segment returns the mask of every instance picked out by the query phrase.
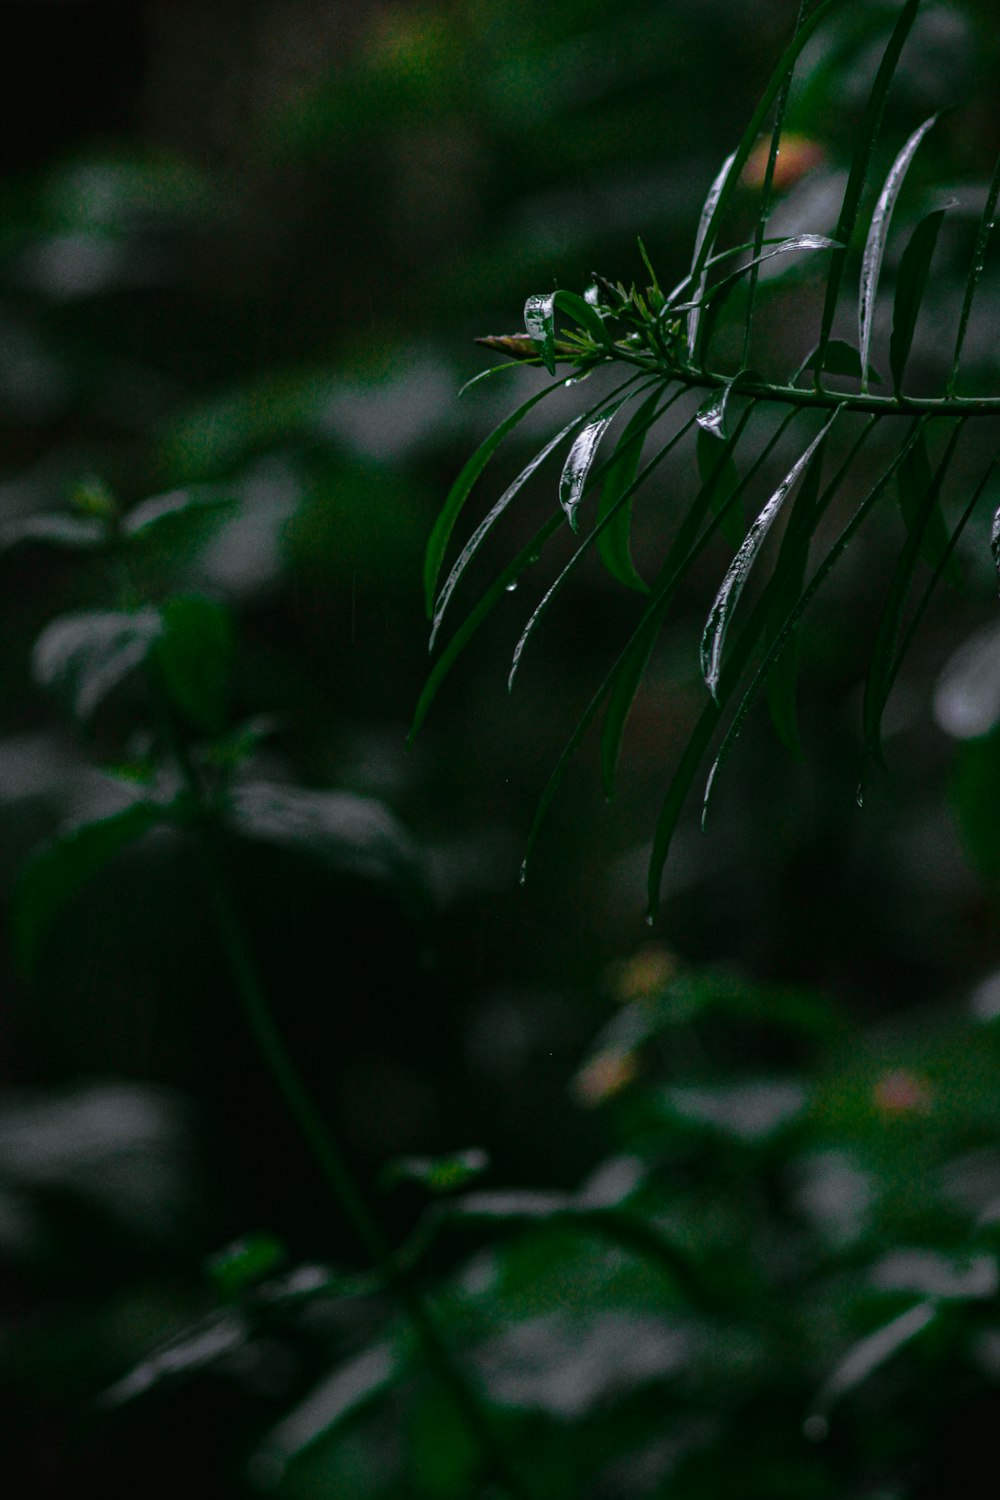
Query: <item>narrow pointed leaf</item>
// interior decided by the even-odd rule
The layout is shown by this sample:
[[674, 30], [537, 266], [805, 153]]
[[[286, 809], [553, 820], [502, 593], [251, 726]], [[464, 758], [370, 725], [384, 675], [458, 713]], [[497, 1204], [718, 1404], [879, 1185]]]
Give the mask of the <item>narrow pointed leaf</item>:
[[[793, 505], [774, 570], [775, 593], [769, 614], [770, 631], [765, 630], [765, 645], [770, 644], [769, 636], [775, 637], [788, 612], [802, 592], [808, 556], [808, 543], [813, 531], [825, 450], [822, 444], [814, 454]], [[769, 713], [776, 732], [784, 745], [797, 758], [803, 758], [797, 718], [796, 704], [799, 658], [799, 638], [797, 633], [787, 640], [769, 675], [766, 688]]]
[[717, 193], [713, 191], [703, 210], [691, 271], [691, 283], [698, 285], [732, 194], [761, 132], [772, 105], [801, 52], [814, 32], [840, 0], [822, 0], [794, 37], [779, 60], [736, 149], [726, 167], [716, 180], [719, 185]]
[[890, 362], [895, 394], [901, 394], [905, 372], [911, 349], [916, 325], [926, 288], [931, 264], [946, 210], [942, 208], [929, 213], [916, 227], [902, 255], [894, 301], [893, 322], [890, 345]]
[[953, 558], [958, 543], [1000, 461], [1000, 450], [994, 455], [973, 492], [952, 532], [944, 552], [935, 565], [932, 576], [909, 622], [889, 674], [887, 688], [891, 690], [910, 645], [939, 582]]
[[[694, 302], [699, 303], [705, 289], [704, 264], [703, 250], [711, 251], [711, 243], [706, 243], [709, 230], [713, 223], [716, 209], [730, 175], [737, 154], [735, 150], [727, 157], [711, 185], [702, 209], [694, 243], [690, 280], [695, 289]], [[687, 345], [689, 358], [693, 358], [697, 342], [701, 307], [694, 305], [687, 314]]]
[[[868, 750], [881, 763], [881, 723], [892, 684], [891, 677], [906, 601], [931, 517], [938, 503], [943, 484], [964, 426], [964, 420], [959, 420], [954, 425], [944, 454], [913, 516], [906, 541], [899, 557], [887, 590], [872, 649], [865, 688], [863, 716], [865, 744]], [[915, 450], [919, 443], [919, 437], [907, 451], [907, 458]]]
[[[912, 427], [902, 446], [856, 510], [814, 573], [799, 599], [788, 615], [756, 669], [725, 735], [710, 772], [705, 797], [706, 814], [711, 793], [718, 780], [718, 774], [733, 748], [751, 707], [791, 634], [811, 602], [845, 552], [852, 539], [881, 497], [915, 439], [920, 425], [918, 420]], [[651, 869], [651, 889], [657, 889], [663, 868], [661, 863], [658, 870]], [[669, 836], [656, 846], [664, 861], [669, 850]], [[742, 669], [746, 661], [735, 659], [723, 670]], [[832, 495], [839, 484], [839, 477], [826, 491]], [[868, 430], [879, 420], [873, 417]], [[720, 700], [727, 695], [720, 692]], [[846, 463], [840, 473], [846, 472]]]
[[830, 267], [822, 317], [817, 366], [817, 383], [820, 382], [825, 363], [825, 354], [834, 322], [847, 252], [853, 236], [873, 150], [880, 128], [889, 91], [902, 51], [919, 9], [920, 0], [906, 0], [894, 27], [877, 71], [856, 136], [856, 144], [834, 236], [846, 249], [834, 255]]
[[98, 518], [55, 513], [31, 515], [14, 521], [0, 528], [0, 554], [24, 542], [32, 542], [72, 551], [96, 551], [108, 542], [108, 526]]
[[1000, 157], [998, 155], [978, 230], [972, 263], [967, 281], [960, 318], [955, 351], [947, 389], [948, 396], [955, 391], [967, 329], [976, 292], [985, 264], [986, 253], [990, 236], [994, 228], [994, 218], [1000, 193]]
[[[610, 799], [614, 794], [615, 775], [626, 722], [664, 617], [677, 588], [693, 563], [725, 522], [726, 511], [717, 511], [714, 520], [698, 535], [712, 502], [712, 497], [720, 475], [733, 464], [733, 457], [753, 410], [752, 405], [746, 409], [726, 447], [717, 453], [715, 468], [707, 476], [661, 568], [642, 619], [613, 670], [615, 680], [606, 684], [611, 692], [602, 728], [601, 749], [602, 774], [606, 796]], [[743, 493], [766, 462], [794, 416], [790, 412], [739, 481], [726, 504], [735, 509]]]
[[[839, 339], [831, 339], [826, 345], [823, 369], [825, 373], [840, 375], [860, 380], [862, 376], [860, 353], [854, 345]], [[816, 369], [821, 350], [818, 344], [809, 354], [796, 371], [792, 378], [793, 385], [804, 372]], [[875, 367], [870, 362], [866, 372], [867, 380], [871, 383], [882, 384], [882, 379]]]
[[699, 474], [703, 484], [707, 486], [711, 475], [716, 475], [710, 487], [710, 508], [717, 514], [721, 514], [721, 531], [726, 540], [735, 548], [739, 547], [745, 535], [746, 528], [741, 508], [737, 505], [730, 505], [729, 501], [739, 484], [739, 474], [730, 455], [720, 470], [715, 463], [720, 450], [718, 439], [712, 437], [703, 426], [698, 433], [696, 441], [696, 452]]
[[620, 400], [615, 402], [578, 433], [572, 444], [564, 464], [559, 483], [559, 502], [573, 531], [577, 530], [578, 522], [577, 513], [599, 446], [606, 431], [623, 404], [633, 396], [634, 392]]
[[[909, 138], [897, 156], [885, 181], [874, 210], [864, 250], [861, 273], [858, 310], [859, 341], [862, 371], [866, 369], [870, 349], [873, 319], [880, 277], [892, 214], [908, 169], [920, 144], [937, 119], [936, 115], [926, 120]], [[867, 390], [867, 379], [862, 375], [862, 389]]]
[[[522, 488], [549, 456], [568, 437], [594, 416], [601, 406], [601, 401], [587, 411], [574, 417], [536, 454], [515, 478], [474, 531], [457, 558], [432, 608], [432, 624], [429, 646], [433, 649], [449, 601], [460, 579], [490, 531]], [[617, 390], [616, 395], [640, 377], [634, 376]]]
[[[764, 630], [772, 625], [774, 600], [781, 581], [772, 579], [756, 604], [722, 669], [718, 701], [712, 701], [704, 709], [673, 777], [657, 821], [648, 875], [649, 918], [654, 918], [658, 907], [663, 872], [681, 810], [714, 732]], [[709, 789], [713, 784], [725, 755], [731, 747], [753, 699], [787, 642], [787, 636], [799, 616], [793, 611], [779, 632], [746, 693], [709, 776]], [[816, 504], [813, 518], [818, 519], [836, 496], [858, 453], [879, 419], [872, 417], [855, 442]], [[888, 482], [892, 472], [891, 468], [872, 498], [872, 503]], [[796, 547], [808, 546], [808, 534], [796, 540]], [[796, 606], [796, 612], [804, 606], [808, 589]]]
[[674, 436], [668, 440], [615, 502], [615, 510], [609, 511], [597, 524], [580, 545], [554, 581], [532, 613], [515, 647], [507, 687], [512, 688], [524, 650], [541, 617], [569, 577], [601, 535], [610, 525], [617, 511], [621, 509], [631, 495], [684, 437], [695, 423], [693, 414]]
[[727, 299], [748, 273], [772, 257], [789, 253], [793, 251], [838, 249], [842, 248], [838, 242], [821, 235], [803, 234], [781, 241], [730, 273], [702, 294], [700, 301], [703, 316], [698, 326], [697, 337], [693, 359], [704, 365], [714, 329]]
[[[926, 441], [926, 428], [923, 428], [900, 466], [897, 475], [897, 493], [901, 510], [908, 532], [920, 523], [921, 507], [930, 490], [934, 476]], [[920, 545], [920, 556], [933, 568], [943, 559], [949, 544], [949, 532], [939, 497], [932, 502], [930, 511], [924, 523]], [[945, 578], [955, 588], [961, 587], [961, 576], [956, 560], [952, 558], [945, 565]]]
[[424, 584], [426, 613], [429, 618], [433, 615], [437, 581], [454, 525], [474, 484], [490, 459], [504, 439], [532, 408], [548, 395], [562, 387], [562, 382], [555, 382], [529, 398], [499, 425], [483, 442], [462, 468], [451, 489], [436, 521], [427, 545], [424, 568]]
[[505, 597], [510, 584], [515, 583], [524, 569], [535, 560], [543, 545], [564, 522], [561, 513], [549, 518], [486, 591], [447, 644], [431, 671], [419, 697], [408, 738], [408, 744], [412, 744], [439, 690], [459, 655], [499, 601]]
[[636, 478], [642, 453], [644, 436], [654, 419], [664, 389], [658, 388], [651, 392], [633, 415], [622, 433], [607, 471], [599, 504], [598, 519], [602, 520], [612, 512], [613, 518], [597, 540], [598, 553], [610, 574], [627, 587], [646, 593], [649, 588], [635, 568], [630, 545], [632, 510], [631, 499], [619, 506], [618, 502]]
[[703, 638], [701, 656], [703, 674], [712, 696], [716, 696], [725, 638], [729, 622], [757, 556], [780, 509], [838, 415], [836, 411], [791, 468], [754, 521], [728, 570], [710, 611]]

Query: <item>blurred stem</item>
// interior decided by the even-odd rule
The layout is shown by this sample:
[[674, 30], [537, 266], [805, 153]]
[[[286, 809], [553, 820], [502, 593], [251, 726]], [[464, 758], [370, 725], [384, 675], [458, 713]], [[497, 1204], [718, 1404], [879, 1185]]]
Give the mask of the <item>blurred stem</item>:
[[243, 918], [233, 892], [199, 774], [175, 725], [155, 667], [149, 676], [169, 734], [168, 743], [198, 815], [198, 833], [204, 879], [233, 985], [259, 1052], [335, 1200], [417, 1336], [428, 1363], [478, 1447], [489, 1470], [515, 1500], [536, 1500], [504, 1451], [484, 1403], [453, 1362], [425, 1302], [397, 1264], [380, 1224], [370, 1209], [337, 1142], [320, 1113], [279, 1031], [264, 987]]

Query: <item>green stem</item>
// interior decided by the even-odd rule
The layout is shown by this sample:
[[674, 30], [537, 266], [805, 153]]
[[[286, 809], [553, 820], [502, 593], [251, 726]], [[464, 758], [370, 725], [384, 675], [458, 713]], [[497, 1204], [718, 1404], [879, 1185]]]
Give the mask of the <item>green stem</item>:
[[490, 1474], [502, 1484], [514, 1500], [535, 1500], [533, 1493], [506, 1454], [480, 1396], [454, 1365], [427, 1305], [397, 1263], [379, 1222], [371, 1211], [338, 1144], [323, 1119], [281, 1035], [269, 1003], [243, 919], [234, 896], [217, 841], [214, 812], [207, 801], [201, 778], [175, 725], [163, 684], [152, 662], [147, 674], [166, 740], [195, 809], [204, 880], [232, 982], [254, 1041], [331, 1194], [379, 1273], [382, 1284], [392, 1293], [420, 1342], [428, 1364], [479, 1449]]
[[532, 1495], [500, 1445], [493, 1425], [479, 1397], [453, 1363], [425, 1302], [397, 1266], [381, 1227], [368, 1206], [339, 1147], [318, 1110], [280, 1034], [259, 975], [252, 949], [212, 832], [206, 824], [201, 835], [203, 873], [234, 987], [256, 1044], [331, 1193], [417, 1335], [433, 1373], [449, 1396], [492, 1472], [518, 1500], [532, 1500]]

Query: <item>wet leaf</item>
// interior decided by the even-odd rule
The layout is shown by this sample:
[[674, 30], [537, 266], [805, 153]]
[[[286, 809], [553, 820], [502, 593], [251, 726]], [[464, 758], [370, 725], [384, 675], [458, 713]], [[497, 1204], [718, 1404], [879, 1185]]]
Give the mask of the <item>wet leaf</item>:
[[836, 411], [793, 465], [755, 519], [728, 570], [711, 609], [703, 636], [701, 658], [703, 675], [713, 697], [717, 695], [723, 648], [730, 619], [755, 561], [770, 529], [788, 495], [804, 471], [838, 415]]
[[[867, 367], [871, 340], [873, 317], [884, 255], [892, 214], [908, 169], [920, 144], [937, 119], [936, 114], [924, 122], [909, 138], [897, 156], [886, 179], [873, 212], [863, 255], [859, 293], [858, 316], [860, 354], [862, 371]], [[862, 376], [862, 390], [867, 390], [867, 380]]]
[[656, 387], [630, 419], [619, 439], [606, 473], [598, 510], [598, 519], [602, 520], [613, 512], [609, 525], [598, 538], [597, 549], [610, 574], [627, 587], [648, 593], [648, 587], [636, 570], [632, 557], [630, 544], [632, 511], [631, 500], [617, 504], [635, 480], [643, 449], [643, 440], [657, 413], [657, 407], [663, 393], [663, 387]]

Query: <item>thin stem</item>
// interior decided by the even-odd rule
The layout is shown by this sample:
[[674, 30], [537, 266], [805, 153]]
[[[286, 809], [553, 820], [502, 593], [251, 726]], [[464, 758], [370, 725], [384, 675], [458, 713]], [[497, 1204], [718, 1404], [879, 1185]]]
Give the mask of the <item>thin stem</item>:
[[421, 1344], [428, 1363], [478, 1447], [489, 1470], [515, 1500], [535, 1500], [533, 1493], [506, 1455], [480, 1397], [455, 1366], [427, 1306], [396, 1261], [379, 1222], [372, 1213], [337, 1142], [324, 1121], [279, 1031], [261, 979], [251, 943], [217, 844], [214, 816], [198, 771], [176, 726], [156, 665], [151, 663], [147, 673], [155, 706], [159, 710], [164, 736], [193, 804], [204, 879], [231, 979], [258, 1051], [314, 1159], [329, 1190], [379, 1273], [383, 1285], [393, 1294]]
[[[333, 1196], [416, 1333], [435, 1376], [448, 1394], [494, 1475], [517, 1500], [532, 1500], [532, 1495], [504, 1452], [478, 1395], [454, 1365], [426, 1304], [397, 1266], [383, 1230], [369, 1208], [338, 1145], [312, 1099], [278, 1029], [259, 974], [251, 945], [209, 823], [204, 823], [200, 840], [204, 878], [233, 983], [258, 1050]], [[189, 788], [198, 796], [197, 780]]]

